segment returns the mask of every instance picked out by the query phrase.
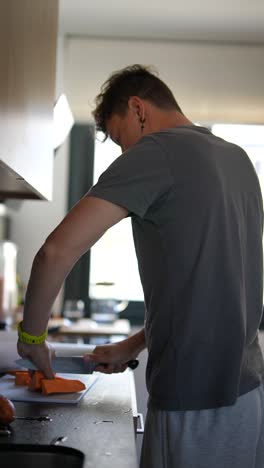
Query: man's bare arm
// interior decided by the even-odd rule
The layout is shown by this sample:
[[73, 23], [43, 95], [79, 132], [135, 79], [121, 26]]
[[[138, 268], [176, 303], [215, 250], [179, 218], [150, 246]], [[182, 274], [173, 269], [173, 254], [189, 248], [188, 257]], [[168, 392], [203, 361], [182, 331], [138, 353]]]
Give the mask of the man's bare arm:
[[23, 328], [27, 333], [38, 336], [42, 334], [46, 328], [50, 313], [51, 307], [66, 277], [80, 257], [95, 244], [96, 241], [112, 226], [127, 216], [128, 212], [127, 210], [119, 206], [98, 198], [92, 197], [83, 197], [73, 208], [59, 225], [48, 237], [46, 241], [37, 254], [34, 260], [26, 295], [23, 322]]

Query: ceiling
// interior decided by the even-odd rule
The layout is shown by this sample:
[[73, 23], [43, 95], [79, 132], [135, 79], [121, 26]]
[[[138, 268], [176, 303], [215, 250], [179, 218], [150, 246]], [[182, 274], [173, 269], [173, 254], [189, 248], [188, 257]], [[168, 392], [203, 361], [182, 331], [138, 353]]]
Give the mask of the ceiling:
[[219, 1], [209, 0], [187, 0], [183, 1], [171, 0], [132, 0], [134, 2], [117, 0], [97, 0], [93, 3], [89, 0], [60, 0], [59, 25], [60, 33], [64, 35], [123, 38], [195, 41], [213, 41], [264, 44], [264, 0], [223, 0]]
[[263, 89], [264, 54], [264, 0], [136, 0], [130, 1], [126, 0], [59, 0], [59, 36], [67, 36], [63, 51], [62, 82], [73, 112], [75, 120], [84, 121], [91, 117], [91, 110], [101, 85], [113, 70], [118, 70], [132, 63], [144, 63], [155, 65], [161, 77], [169, 85], [192, 120], [202, 122], [263, 123], [264, 96]]

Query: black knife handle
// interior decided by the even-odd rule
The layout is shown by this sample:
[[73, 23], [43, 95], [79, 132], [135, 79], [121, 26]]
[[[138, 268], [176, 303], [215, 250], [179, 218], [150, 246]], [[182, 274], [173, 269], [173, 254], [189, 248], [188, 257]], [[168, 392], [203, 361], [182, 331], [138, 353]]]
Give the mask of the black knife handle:
[[[134, 360], [129, 360], [126, 364], [129, 368], [133, 370], [137, 368], [139, 364], [139, 361], [136, 359], [132, 359]], [[94, 372], [92, 371], [97, 369], [95, 368], [98, 366], [103, 366], [107, 368], [109, 364], [110, 363], [103, 363], [95, 364], [94, 362], [94, 369], [91, 371]]]
[[139, 361], [136, 359], [132, 360], [131, 360], [127, 362], [127, 366], [131, 369], [133, 370], [137, 368], [139, 364]]

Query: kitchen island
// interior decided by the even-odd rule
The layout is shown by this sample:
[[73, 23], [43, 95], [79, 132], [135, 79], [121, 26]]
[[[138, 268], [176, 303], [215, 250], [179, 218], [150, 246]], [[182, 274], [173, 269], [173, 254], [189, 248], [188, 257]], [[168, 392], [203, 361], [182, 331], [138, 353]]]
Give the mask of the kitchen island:
[[63, 441], [61, 445], [79, 450], [84, 453], [85, 457], [83, 468], [107, 468], [111, 466], [115, 468], [134, 468], [138, 467], [135, 443], [135, 438], [132, 409], [133, 405], [133, 373], [130, 369], [123, 373], [108, 375], [99, 373], [99, 378], [94, 385], [77, 405], [67, 404], [32, 403], [14, 402], [16, 410], [16, 416], [49, 416], [53, 421], [38, 421], [16, 420], [11, 425], [11, 437], [0, 437], [0, 444], [8, 443], [17, 444], [37, 444], [46, 445], [55, 444], [60, 437]]

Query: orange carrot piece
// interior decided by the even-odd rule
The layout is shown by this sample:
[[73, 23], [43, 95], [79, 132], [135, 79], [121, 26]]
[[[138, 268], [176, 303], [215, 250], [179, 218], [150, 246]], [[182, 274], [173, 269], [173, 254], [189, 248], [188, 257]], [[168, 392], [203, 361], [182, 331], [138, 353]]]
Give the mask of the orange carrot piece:
[[42, 379], [41, 383], [42, 387], [42, 394], [47, 395], [55, 393], [74, 393], [79, 392], [85, 389], [86, 388], [84, 384], [80, 381], [78, 380], [59, 378], [54, 377], [56, 378], [52, 379]]
[[15, 376], [17, 372], [21, 372], [22, 371], [13, 370], [12, 370], [5, 371], [6, 374]]
[[28, 388], [31, 391], [41, 391], [42, 387], [41, 383], [44, 378], [44, 374], [43, 373], [39, 371], [35, 371], [29, 383]]
[[19, 371], [21, 372], [16, 373], [15, 378], [15, 385], [20, 386], [26, 386], [30, 384], [30, 382], [31, 378], [29, 373], [27, 371], [23, 372]]
[[29, 372], [27, 370], [11, 369], [12, 370], [5, 371], [5, 374], [16, 376], [17, 374], [21, 374], [28, 373], [29, 376]]

